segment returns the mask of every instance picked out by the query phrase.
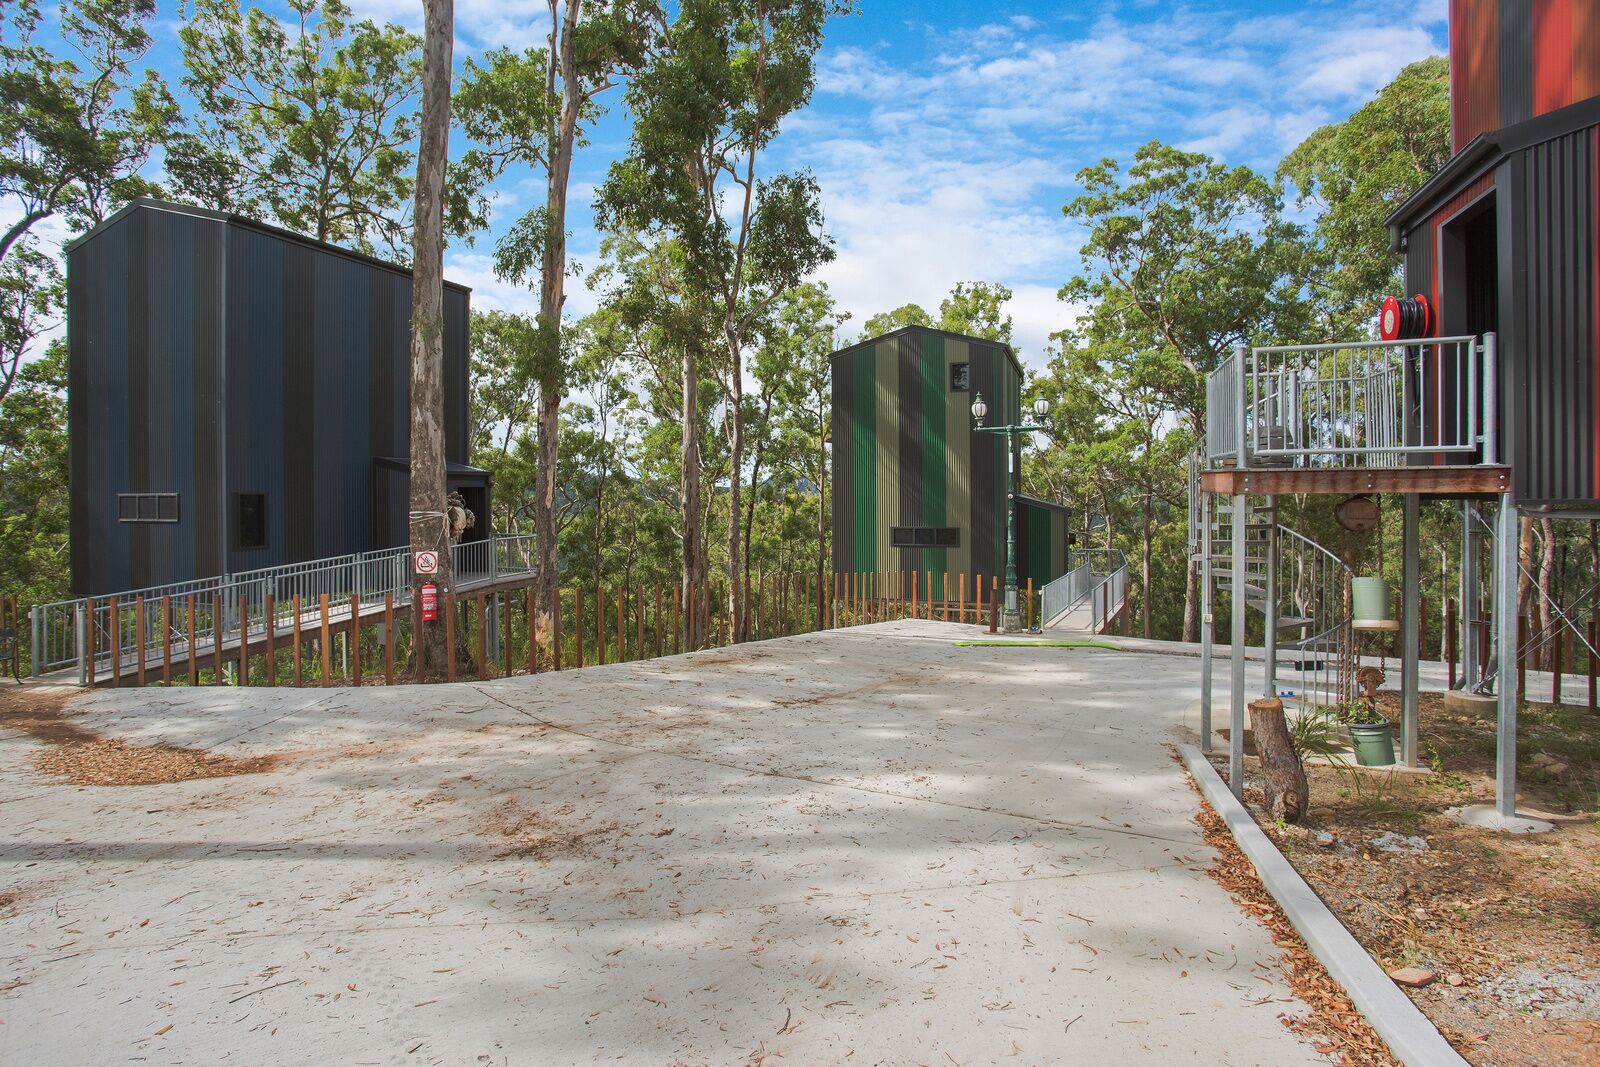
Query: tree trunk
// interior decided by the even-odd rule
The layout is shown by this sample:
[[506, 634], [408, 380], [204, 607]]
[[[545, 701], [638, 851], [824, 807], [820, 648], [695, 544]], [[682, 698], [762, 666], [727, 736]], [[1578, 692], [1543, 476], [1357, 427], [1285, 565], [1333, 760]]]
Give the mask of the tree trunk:
[[827, 458], [825, 437], [819, 432], [817, 556], [817, 570], [819, 589], [817, 612], [817, 623], [820, 630], [828, 625], [825, 612], [827, 596], [822, 593], [823, 583], [827, 583], [831, 590], [831, 579], [827, 572], [827, 519], [826, 496]]
[[701, 501], [701, 460], [698, 431], [698, 365], [692, 346], [686, 346], [682, 357], [681, 374], [682, 404], [680, 493], [681, 497], [682, 521], [680, 537], [682, 561], [681, 584], [686, 616], [686, 648], [696, 648], [702, 629], [699, 616], [703, 606], [692, 598], [705, 574], [705, 557], [703, 549]]
[[1144, 497], [1142, 516], [1143, 526], [1142, 530], [1141, 593], [1143, 621], [1143, 635], [1147, 640], [1153, 637], [1151, 581], [1152, 545], [1152, 506], [1150, 493], [1147, 491]]
[[[411, 340], [409, 531], [412, 553], [428, 550], [438, 553], [439, 569], [437, 580], [447, 597], [454, 597], [455, 586], [445, 511], [447, 488], [445, 463], [442, 328], [443, 189], [448, 146], [453, 36], [453, 0], [425, 0], [425, 29], [422, 116], [414, 207], [413, 277]], [[422, 622], [421, 591], [424, 575], [412, 574], [412, 602], [415, 666], [417, 680], [437, 680], [445, 676], [449, 639], [443, 610], [431, 624]]]
[[741, 508], [742, 468], [744, 440], [742, 370], [735, 340], [730, 335], [730, 386], [728, 403], [729, 477], [730, 490], [727, 533], [728, 557], [727, 619], [729, 623], [730, 641], [738, 642], [746, 639], [743, 605], [740, 594], [743, 584], [741, 531], [744, 525]]
[[1552, 584], [1557, 550], [1552, 519], [1542, 517], [1540, 521], [1541, 555], [1538, 576], [1539, 602], [1542, 625], [1549, 629], [1541, 635], [1539, 660], [1545, 670], [1556, 670], [1554, 661], [1556, 648], [1555, 633], [1559, 623], [1552, 608]]
[[1297, 823], [1305, 816], [1309, 802], [1309, 788], [1304, 769], [1287, 724], [1282, 701], [1276, 698], [1250, 702], [1249, 707], [1253, 736], [1264, 774], [1264, 808], [1269, 818], [1290, 823]]
[[[540, 397], [537, 418], [538, 455], [535, 476], [534, 525], [536, 548], [535, 611], [538, 617], [533, 627], [539, 642], [549, 652], [554, 638], [552, 630], [559, 594], [559, 555], [554, 503], [559, 455], [559, 409], [563, 398], [560, 338], [565, 296], [566, 242], [565, 221], [568, 187], [578, 122], [584, 101], [576, 67], [574, 33], [582, 0], [567, 0], [558, 26], [552, 4], [547, 76], [553, 82], [559, 72], [562, 103], [556, 125], [550, 132], [554, 142], [547, 169], [547, 228], [541, 266], [540, 309], [538, 319], [541, 351]], [[554, 96], [554, 85], [547, 82], [547, 88]]]

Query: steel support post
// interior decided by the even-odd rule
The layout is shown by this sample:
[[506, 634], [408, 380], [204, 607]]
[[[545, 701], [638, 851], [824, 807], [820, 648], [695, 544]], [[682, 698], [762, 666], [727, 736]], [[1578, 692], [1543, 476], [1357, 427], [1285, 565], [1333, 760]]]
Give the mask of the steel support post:
[[1202, 751], [1210, 753], [1213, 747], [1212, 698], [1214, 629], [1213, 617], [1212, 495], [1208, 492], [1202, 492], [1200, 505], [1201, 509], [1201, 675], [1200, 740]]
[[45, 658], [44, 623], [44, 611], [36, 605], [30, 609], [30, 629], [31, 633], [30, 654], [30, 676], [36, 679], [42, 675], [42, 663]]
[[1271, 699], [1277, 696], [1276, 672], [1277, 662], [1279, 587], [1278, 560], [1278, 529], [1276, 521], [1276, 497], [1268, 496], [1264, 510], [1267, 517], [1267, 536], [1265, 542], [1266, 557], [1263, 613], [1264, 617], [1264, 698]]
[[1244, 791], [1243, 770], [1243, 739], [1245, 724], [1245, 665], [1247, 596], [1246, 591], [1246, 542], [1247, 496], [1233, 495], [1231, 516], [1232, 528], [1231, 570], [1232, 574], [1230, 647], [1231, 657], [1229, 764], [1229, 785], [1234, 794], [1242, 799]]
[[1477, 634], [1479, 599], [1478, 565], [1479, 551], [1478, 507], [1474, 501], [1464, 501], [1462, 505], [1462, 545], [1460, 595], [1461, 601], [1460, 610], [1462, 638], [1462, 690], [1469, 693], [1481, 678], [1482, 666], [1479, 662]]
[[1517, 712], [1516, 662], [1518, 646], [1516, 609], [1518, 554], [1517, 517], [1511, 494], [1501, 494], [1496, 527], [1494, 562], [1494, 624], [1496, 629], [1497, 679], [1496, 810], [1507, 821], [1515, 815], [1516, 800]]
[[75, 642], [78, 665], [78, 686], [86, 686], [88, 682], [88, 667], [87, 652], [88, 632], [85, 605], [81, 600], [75, 605], [74, 614]]
[[1401, 681], [1402, 698], [1401, 705], [1400, 758], [1404, 765], [1414, 767], [1418, 765], [1419, 675], [1420, 550], [1419, 541], [1420, 497], [1413, 492], [1403, 496], [1402, 565], [1402, 607], [1400, 623]]

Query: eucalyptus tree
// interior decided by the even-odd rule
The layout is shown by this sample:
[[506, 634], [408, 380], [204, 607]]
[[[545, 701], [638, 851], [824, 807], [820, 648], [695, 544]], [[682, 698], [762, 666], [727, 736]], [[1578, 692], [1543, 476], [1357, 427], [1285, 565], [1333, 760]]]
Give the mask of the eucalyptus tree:
[[538, 343], [537, 325], [530, 316], [510, 312], [473, 310], [470, 323], [470, 365], [469, 444], [472, 464], [491, 471], [496, 489], [497, 527], [515, 533], [530, 515], [529, 503], [534, 497], [535, 465], [526, 432], [534, 424], [537, 395], [535, 372]]
[[291, 17], [284, 21], [258, 6], [242, 11], [238, 0], [191, 0], [193, 7], [179, 34], [186, 68], [182, 81], [197, 103], [191, 126], [167, 144], [166, 170], [177, 192], [203, 205], [269, 220], [321, 240], [369, 252], [378, 247], [403, 256], [408, 242], [404, 213], [412, 194], [421, 71], [420, 38], [395, 25], [354, 20], [343, 0], [285, 0]]
[[[455, 590], [446, 507], [447, 484], [445, 458], [443, 382], [443, 293], [444, 193], [450, 125], [450, 99], [454, 29], [453, 0], [424, 0], [424, 44], [422, 68], [422, 101], [413, 212], [410, 414], [409, 539], [412, 552], [434, 551], [445, 593], [453, 599]], [[413, 572], [411, 595], [416, 677], [421, 681], [446, 677], [450, 640], [466, 645], [440, 621], [424, 624], [421, 588], [426, 576]]]
[[56, 25], [59, 47], [39, 42], [42, 19], [38, 0], [13, 0], [0, 8], [0, 199], [13, 203], [19, 214], [0, 236], [0, 260], [39, 222], [64, 212], [70, 225], [81, 229], [103, 219], [117, 203], [157, 188], [139, 173], [178, 119], [178, 110], [163, 80], [152, 70], [139, 75], [134, 70], [154, 43], [147, 26], [155, 13], [155, 0], [64, 0]]
[[[776, 306], [768, 334], [756, 354], [754, 370], [757, 381], [775, 383], [779, 403], [774, 448], [791, 455], [795, 468], [816, 494], [815, 549], [815, 573], [819, 588], [827, 581], [829, 533], [828, 480], [831, 453], [832, 383], [829, 356], [841, 346], [840, 334], [850, 315], [838, 310], [825, 284], [807, 283], [790, 290]], [[822, 624], [823, 605], [818, 602], [818, 626]]]
[[713, 308], [719, 323], [724, 418], [730, 473], [727, 531], [727, 615], [735, 639], [746, 635], [743, 598], [741, 473], [744, 461], [744, 355], [756, 322], [773, 301], [834, 255], [823, 231], [817, 184], [808, 173], [757, 174], [784, 118], [808, 102], [815, 82], [815, 58], [827, 20], [851, 6], [838, 0], [683, 0], [655, 53], [630, 82], [626, 96], [634, 121], [628, 152], [611, 169], [597, 197], [597, 218], [604, 229], [671, 237], [684, 248], [683, 267], [697, 300]]
[[[1125, 352], [1127, 377], [1159, 399], [1198, 442], [1204, 435], [1206, 377], [1236, 345], [1265, 337], [1295, 341], [1307, 332], [1312, 316], [1303, 283], [1314, 262], [1303, 228], [1283, 219], [1280, 187], [1246, 166], [1229, 167], [1204, 155], [1153, 142], [1138, 148], [1127, 170], [1109, 158], [1077, 174], [1084, 192], [1064, 207], [1064, 215], [1090, 230], [1081, 250], [1085, 272], [1062, 287], [1060, 297], [1091, 306], [1079, 329], [1086, 343]], [[1184, 640], [1195, 637], [1197, 587], [1192, 568], [1186, 586]]]
[[547, 642], [558, 594], [557, 473], [566, 352], [561, 337], [567, 271], [567, 214], [571, 165], [585, 125], [598, 117], [598, 97], [643, 62], [665, 17], [657, 0], [549, 0], [550, 26], [545, 46], [518, 53], [503, 48], [488, 52], [482, 65], [468, 59], [456, 103], [461, 127], [472, 145], [455, 168], [460, 185], [453, 206], [456, 217], [485, 222], [488, 206], [481, 190], [509, 167], [531, 167], [544, 173], [545, 201], [516, 220], [496, 247], [495, 269], [504, 280], [539, 285], [540, 301], [533, 377], [538, 387], [536, 479], [533, 510], [537, 559], [535, 632]]
[[916, 325], [933, 327], [955, 333], [1012, 343], [1013, 319], [1004, 313], [1004, 305], [1012, 299], [1013, 291], [1003, 284], [980, 281], [958, 282], [940, 304], [937, 318], [917, 303], [909, 303], [893, 310], [870, 317], [864, 322], [864, 337], [876, 336], [906, 326]]

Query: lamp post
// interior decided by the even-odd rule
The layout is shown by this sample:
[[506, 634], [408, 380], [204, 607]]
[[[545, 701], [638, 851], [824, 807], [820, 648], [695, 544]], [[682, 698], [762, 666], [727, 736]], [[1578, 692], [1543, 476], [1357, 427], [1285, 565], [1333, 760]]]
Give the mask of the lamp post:
[[[1041, 425], [1021, 424], [986, 427], [982, 424], [988, 413], [988, 406], [979, 392], [971, 406], [975, 432], [1000, 435], [1004, 440], [1006, 469], [1007, 539], [1004, 610], [1002, 627], [1007, 633], [1021, 629], [1017, 600], [1018, 587], [1015, 563], [1015, 500], [1012, 482], [1012, 444], [1015, 437], [1031, 432], [1045, 430]], [[1048, 411], [1048, 402], [1041, 398], [1035, 401], [1032, 407], [1036, 418], [1042, 419]]]

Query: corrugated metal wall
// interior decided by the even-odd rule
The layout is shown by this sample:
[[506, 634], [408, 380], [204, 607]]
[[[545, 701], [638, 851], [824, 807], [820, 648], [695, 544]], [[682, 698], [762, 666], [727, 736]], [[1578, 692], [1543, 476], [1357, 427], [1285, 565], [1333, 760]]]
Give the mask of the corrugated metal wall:
[[[374, 528], [373, 459], [408, 456], [410, 276], [404, 271], [251, 225], [178, 210], [142, 206], [110, 222], [69, 251], [69, 320], [74, 590], [98, 594], [389, 546], [391, 530]], [[468, 292], [458, 286], [445, 287], [445, 415], [447, 460], [467, 460]], [[118, 524], [117, 492], [178, 492], [179, 524]], [[243, 549], [228, 528], [238, 493], [266, 494], [267, 545]]]
[[1600, 418], [1597, 366], [1600, 350], [1596, 319], [1597, 176], [1597, 130], [1590, 128], [1537, 145], [1512, 157], [1504, 166], [1510, 217], [1510, 272], [1502, 272], [1502, 332], [1509, 359], [1506, 396], [1519, 400], [1508, 414], [1506, 445], [1513, 467], [1514, 492], [1520, 501], [1566, 503], [1600, 499], [1597, 423]]
[[1449, 17], [1453, 151], [1459, 151], [1474, 137], [1600, 94], [1600, 6], [1589, 0], [1450, 0]]
[[[216, 384], [221, 321], [220, 265], [223, 226], [214, 221], [187, 215], [141, 211], [119, 218], [68, 252], [69, 298], [68, 317], [71, 559], [73, 591], [95, 593], [175, 580], [220, 569]], [[179, 522], [172, 524], [125, 524], [117, 521], [118, 493], [179, 493]]]
[[1019, 584], [1025, 587], [1030, 578], [1036, 591], [1049, 581], [1065, 573], [1066, 567], [1069, 514], [1066, 509], [1029, 498], [1018, 498], [1017, 563]]
[[[1003, 565], [1005, 541], [1004, 506], [1004, 450], [995, 435], [972, 432], [970, 406], [979, 391], [990, 407], [989, 425], [1016, 420], [1019, 406], [1020, 376], [1004, 349], [933, 331], [912, 329], [836, 353], [832, 361], [833, 388], [834, 567], [841, 572], [890, 570], [993, 575]], [[891, 545], [893, 526], [958, 527], [961, 540], [957, 548], [907, 548]], [[959, 362], [969, 364], [970, 388], [965, 392], [950, 390], [951, 367]]]

